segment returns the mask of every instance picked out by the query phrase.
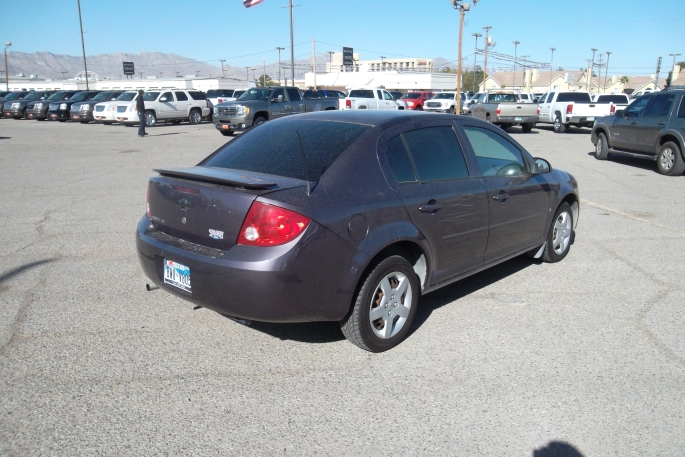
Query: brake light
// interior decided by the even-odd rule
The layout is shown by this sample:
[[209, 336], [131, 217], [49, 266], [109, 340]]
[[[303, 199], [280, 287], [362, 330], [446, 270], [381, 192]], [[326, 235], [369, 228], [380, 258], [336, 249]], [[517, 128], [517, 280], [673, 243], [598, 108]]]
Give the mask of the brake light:
[[276, 246], [284, 244], [294, 239], [302, 233], [309, 224], [310, 219], [299, 214], [283, 208], [258, 202], [254, 202], [250, 208], [241, 228], [237, 243], [241, 245], [258, 246]]
[[148, 185], [146, 197], [146, 214], [149, 219], [152, 220], [152, 216], [150, 208], [150, 188], [153, 182], [149, 182]]
[[346, 109], [347, 108], [351, 108], [351, 100], [347, 99], [345, 102]]
[[572, 114], [573, 112], [573, 106], [574, 106], [573, 104], [569, 104], [568, 106], [567, 104], [566, 114]]
[[502, 106], [498, 105], [496, 110], [496, 114], [499, 116], [501, 113], [501, 107]]
[[539, 116], [541, 113], [540, 107], [538, 105], [537, 110], [537, 115]]
[[615, 110], [615, 105], [612, 103], [611, 102], [610, 109], [610, 114], [615, 114], [616, 108]]

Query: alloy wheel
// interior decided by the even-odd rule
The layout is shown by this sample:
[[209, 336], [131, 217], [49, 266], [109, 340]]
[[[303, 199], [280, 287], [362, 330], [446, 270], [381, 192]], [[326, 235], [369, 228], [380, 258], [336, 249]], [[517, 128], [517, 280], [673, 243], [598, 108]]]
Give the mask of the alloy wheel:
[[571, 222], [571, 218], [568, 212], [565, 211], [560, 213], [555, 221], [553, 235], [552, 247], [557, 255], [561, 255], [565, 252], [569, 245], [572, 232]]
[[673, 167], [675, 160], [675, 156], [673, 150], [670, 148], [663, 150], [661, 157], [661, 165], [664, 170], [669, 170]]
[[412, 288], [408, 277], [399, 272], [391, 272], [384, 277], [377, 286], [372, 298], [370, 305], [369, 316], [371, 327], [376, 336], [382, 339], [388, 339], [394, 336], [403, 328], [407, 321], [412, 304]]

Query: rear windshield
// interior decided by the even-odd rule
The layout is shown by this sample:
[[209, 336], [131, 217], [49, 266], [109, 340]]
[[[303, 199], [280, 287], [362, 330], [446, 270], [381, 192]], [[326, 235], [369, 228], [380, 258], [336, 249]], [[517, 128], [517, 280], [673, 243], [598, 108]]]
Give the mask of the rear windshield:
[[374, 95], [373, 90], [351, 90], [349, 94], [350, 99], [351, 98], [374, 98]]
[[421, 95], [417, 93], [409, 93], [402, 96], [402, 99], [419, 99]]
[[588, 93], [578, 92], [563, 92], [558, 94], [557, 98], [557, 102], [591, 102], [590, 96]]
[[135, 98], [137, 94], [134, 92], [125, 92], [115, 99], [118, 101], [131, 101]]
[[247, 132], [229, 143], [215, 155], [201, 165], [205, 166], [250, 171], [306, 180], [303, 157], [297, 133], [299, 131], [306, 158], [309, 178], [312, 182], [318, 180], [325, 170], [358, 138], [371, 127], [369, 126], [350, 123], [318, 121], [309, 120], [303, 121], [290, 120], [269, 122]]
[[325, 97], [325, 94], [321, 92], [317, 91], [308, 90], [303, 93], [303, 98], [307, 99], [314, 98], [318, 98]]
[[489, 94], [488, 98], [488, 102], [517, 102], [517, 98], [516, 95], [512, 94]]
[[143, 96], [143, 100], [146, 101], [155, 101], [159, 95], [161, 93], [159, 92], [145, 92]]
[[207, 97], [205, 93], [200, 91], [189, 91], [188, 93], [192, 98], [194, 100], [206, 100]]
[[610, 103], [619, 104], [628, 104], [627, 96], [623, 95], [600, 95], [595, 103], [602, 104], [606, 104]]

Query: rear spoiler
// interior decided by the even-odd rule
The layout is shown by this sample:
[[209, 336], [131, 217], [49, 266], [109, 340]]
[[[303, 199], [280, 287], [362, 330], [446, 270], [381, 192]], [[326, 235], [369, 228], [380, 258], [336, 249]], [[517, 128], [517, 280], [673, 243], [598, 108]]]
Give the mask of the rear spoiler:
[[198, 167], [184, 168], [154, 169], [152, 170], [163, 176], [173, 177], [214, 184], [227, 185], [234, 187], [249, 189], [266, 189], [276, 187], [278, 183], [270, 182], [251, 176], [246, 176], [233, 170], [211, 167], [206, 167], [200, 166]]

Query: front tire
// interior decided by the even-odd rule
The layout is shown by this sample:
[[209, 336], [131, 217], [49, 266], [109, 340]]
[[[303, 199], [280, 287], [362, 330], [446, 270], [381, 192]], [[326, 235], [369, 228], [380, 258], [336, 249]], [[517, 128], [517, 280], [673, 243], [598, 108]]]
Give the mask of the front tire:
[[557, 133], [565, 133], [567, 129], [567, 125], [562, 123], [561, 117], [558, 114], [555, 118], [554, 123], [554, 132]]
[[558, 262], [565, 258], [570, 249], [571, 239], [573, 232], [573, 214], [571, 208], [567, 203], [563, 203], [558, 209], [552, 222], [545, 245], [544, 253], [542, 257], [545, 262], [552, 263]]
[[253, 127], [255, 127], [263, 124], [267, 121], [266, 120], [265, 118], [260, 116], [255, 119], [253, 123]]
[[671, 176], [677, 176], [682, 175], [685, 170], [685, 163], [683, 160], [679, 147], [673, 142], [667, 142], [661, 146], [657, 155], [657, 169], [660, 174]]
[[152, 127], [156, 125], [157, 123], [157, 119], [156, 114], [152, 111], [146, 111], [145, 114], [145, 123], [147, 127]]
[[342, 332], [350, 342], [365, 350], [372, 352], [381, 352], [391, 349], [401, 342], [409, 330], [416, 311], [420, 290], [418, 278], [411, 265], [403, 256], [391, 256], [380, 262], [365, 279], [356, 297], [353, 307], [348, 315], [341, 323]]
[[608, 143], [606, 137], [604, 133], [600, 133], [598, 137], [597, 143], [595, 149], [595, 158], [598, 160], [607, 160], [609, 157], [609, 148]]

